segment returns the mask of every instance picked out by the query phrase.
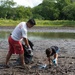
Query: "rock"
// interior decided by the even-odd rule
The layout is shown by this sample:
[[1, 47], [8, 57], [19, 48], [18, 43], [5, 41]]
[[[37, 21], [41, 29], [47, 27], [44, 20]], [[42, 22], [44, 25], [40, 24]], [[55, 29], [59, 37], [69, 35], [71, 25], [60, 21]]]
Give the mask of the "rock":
[[75, 62], [71, 62], [68, 64], [73, 64]]

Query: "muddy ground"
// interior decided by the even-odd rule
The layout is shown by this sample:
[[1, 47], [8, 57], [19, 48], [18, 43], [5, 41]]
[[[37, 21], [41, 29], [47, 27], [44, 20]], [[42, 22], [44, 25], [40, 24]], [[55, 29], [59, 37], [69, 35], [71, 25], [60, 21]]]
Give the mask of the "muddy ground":
[[[42, 69], [37, 69], [39, 68], [32, 69], [30, 68], [29, 70], [23, 69], [19, 66], [17, 65], [12, 64], [16, 61], [16, 60], [18, 56], [17, 55], [13, 55], [11, 58], [9, 63], [10, 67], [11, 68], [4, 68], [3, 66], [5, 62], [6, 55], [8, 51], [8, 44], [7, 40], [0, 40], [0, 75], [75, 75], [75, 39], [49, 39], [41, 40], [37, 40], [33, 39], [35, 40], [31, 40], [35, 45], [34, 44], [34, 49], [33, 54], [34, 52], [34, 58], [33, 56], [34, 63], [27, 65], [30, 67], [37, 64], [41, 63], [45, 64], [49, 63], [46, 61], [45, 49], [51, 46], [55, 45], [59, 47], [60, 48], [58, 60], [58, 66], [54, 66], [52, 63], [52, 66], [50, 68]], [[45, 29], [41, 28], [44, 30], [46, 30], [46, 29], [48, 30], [47, 28]], [[35, 31], [40, 29], [34, 29]]]

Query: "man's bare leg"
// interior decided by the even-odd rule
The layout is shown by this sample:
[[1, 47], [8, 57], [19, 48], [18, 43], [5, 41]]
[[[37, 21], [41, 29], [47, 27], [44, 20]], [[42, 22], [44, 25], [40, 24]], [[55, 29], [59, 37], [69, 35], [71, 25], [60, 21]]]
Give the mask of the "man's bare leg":
[[6, 57], [6, 60], [5, 65], [8, 65], [8, 62], [12, 54], [8, 53]]
[[25, 66], [24, 56], [24, 52], [23, 54], [19, 54], [20, 59], [21, 61], [21, 65], [24, 66]]

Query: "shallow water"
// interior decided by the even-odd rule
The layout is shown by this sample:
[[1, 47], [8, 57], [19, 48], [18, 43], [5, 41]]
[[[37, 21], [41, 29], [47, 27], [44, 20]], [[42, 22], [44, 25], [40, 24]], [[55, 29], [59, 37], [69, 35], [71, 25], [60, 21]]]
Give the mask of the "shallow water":
[[[28, 32], [28, 38], [32, 40], [37, 40], [41, 39], [39, 40], [46, 39], [75, 39], [75, 33], [71, 33], [61, 32], [55, 33], [57, 32]], [[11, 32], [7, 32], [3, 31], [1, 32], [0, 30], [0, 40], [7, 40], [7, 39], [9, 36]]]
[[29, 38], [34, 39], [74, 39], [75, 37], [75, 33], [71, 33], [61, 32], [56, 33], [58, 32], [31, 32], [33, 33], [29, 33]]

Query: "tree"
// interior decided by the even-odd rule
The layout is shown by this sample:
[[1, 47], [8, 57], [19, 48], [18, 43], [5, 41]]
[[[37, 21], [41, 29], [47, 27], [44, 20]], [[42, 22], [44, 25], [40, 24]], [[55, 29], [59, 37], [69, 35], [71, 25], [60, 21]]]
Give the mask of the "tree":
[[65, 16], [62, 9], [67, 6], [73, 3], [73, 0], [55, 0], [57, 1], [56, 6], [59, 10], [59, 14], [60, 12], [59, 17], [58, 19], [63, 20], [61, 19], [65, 19]]
[[0, 13], [0, 18], [5, 18], [9, 19], [12, 18], [10, 19], [14, 18], [14, 8], [13, 8], [16, 3], [12, 0], [0, 0], [1, 4], [0, 9], [1, 10]]
[[32, 17], [32, 12], [31, 8], [27, 7], [29, 8], [23, 7], [25, 6], [20, 6], [14, 7], [16, 3], [12, 0], [0, 0], [1, 2], [0, 10], [1, 10], [0, 14], [0, 18], [13, 19], [21, 19], [28, 18]]
[[14, 7], [16, 4], [17, 3], [12, 0], [0, 0], [0, 2], [1, 6], [7, 8], [5, 7], [9, 8]]
[[35, 16], [35, 14], [40, 16], [44, 19], [52, 20], [57, 19], [59, 15], [59, 11], [58, 8], [55, 7], [55, 0], [54, 1], [50, 0], [44, 0], [43, 3], [33, 9], [33, 13]]
[[18, 19], [22, 19], [20, 18], [24, 19], [25, 17], [25, 19], [31, 17], [32, 17], [31, 7], [30, 9], [29, 7], [27, 8], [23, 6], [20, 6], [16, 8], [16, 18]]
[[65, 19], [74, 20], [75, 20], [75, 3], [74, 3], [72, 4], [71, 4], [63, 8], [63, 12], [65, 16]]

